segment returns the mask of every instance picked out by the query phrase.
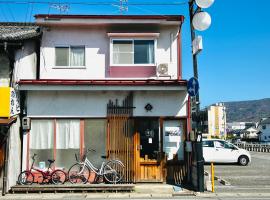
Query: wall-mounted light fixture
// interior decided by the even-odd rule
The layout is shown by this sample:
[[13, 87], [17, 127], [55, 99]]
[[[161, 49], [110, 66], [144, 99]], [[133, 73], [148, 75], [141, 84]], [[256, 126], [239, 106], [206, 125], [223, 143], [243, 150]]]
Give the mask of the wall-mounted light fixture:
[[144, 109], [148, 112], [152, 111], [153, 107], [150, 103], [147, 103], [144, 108], [146, 108]]

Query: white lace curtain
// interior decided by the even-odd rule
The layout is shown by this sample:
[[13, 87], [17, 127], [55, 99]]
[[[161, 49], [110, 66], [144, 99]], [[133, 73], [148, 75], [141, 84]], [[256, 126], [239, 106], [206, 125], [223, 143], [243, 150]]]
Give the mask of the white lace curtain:
[[[57, 120], [56, 125], [56, 149], [79, 149], [80, 147], [80, 120]], [[30, 135], [30, 149], [53, 149], [54, 147], [54, 120], [32, 120]]]
[[56, 125], [56, 149], [79, 149], [80, 147], [80, 120], [57, 120]]
[[54, 133], [53, 120], [32, 120], [31, 124], [30, 137], [30, 149], [52, 149], [54, 145], [53, 140]]
[[85, 62], [85, 51], [83, 47], [71, 47], [70, 52], [70, 65], [73, 66], [83, 66], [85, 65], [84, 60]]

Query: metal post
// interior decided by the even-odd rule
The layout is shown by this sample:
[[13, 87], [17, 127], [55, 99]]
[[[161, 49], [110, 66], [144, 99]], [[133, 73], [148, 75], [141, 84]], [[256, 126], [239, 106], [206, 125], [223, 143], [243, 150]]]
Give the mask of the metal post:
[[[200, 128], [199, 115], [200, 110], [199, 91], [195, 97], [194, 97], [196, 109], [195, 117], [196, 118], [192, 120], [195, 122], [195, 130], [196, 140], [195, 149], [197, 161], [197, 191], [202, 192], [204, 191], [204, 165], [202, 149], [201, 132], [199, 129]], [[195, 13], [194, 10], [194, 0], [190, 0], [189, 3], [190, 26], [191, 36], [191, 43], [195, 38], [195, 32], [194, 28], [192, 24], [192, 20]], [[192, 53], [193, 61], [193, 68], [194, 76], [198, 81], [198, 72], [197, 59], [197, 55]], [[198, 140], [199, 136], [201, 138]]]
[[211, 163], [211, 181], [212, 185], [211, 183], [212, 187], [212, 192], [215, 192], [214, 187], [214, 165], [215, 164]]

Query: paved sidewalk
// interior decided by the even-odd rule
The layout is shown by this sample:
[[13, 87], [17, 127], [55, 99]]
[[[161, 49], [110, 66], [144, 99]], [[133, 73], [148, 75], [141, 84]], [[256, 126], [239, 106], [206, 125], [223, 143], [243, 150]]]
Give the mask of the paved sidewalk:
[[[80, 193], [59, 193], [55, 194], [51, 193], [44, 194], [9, 194], [3, 197], [0, 197], [1, 200], [37, 200], [35, 199], [42, 200], [56, 200], [60, 199], [69, 200], [73, 200], [98, 199], [231, 199], [246, 198], [250, 199], [255, 194], [243, 193], [208, 193], [210, 192], [198, 193], [192, 194], [192, 196], [188, 194], [181, 196], [173, 196], [172, 194], [156, 193], [157, 194], [138, 193], [132, 192], [134, 193], [86, 193], [88, 194]], [[264, 199], [270, 199], [270, 193], [264, 193], [262, 194], [257, 194], [255, 195], [261, 197]]]
[[220, 192], [214, 193], [208, 192], [200, 193], [181, 188], [176, 186], [165, 184], [136, 184], [134, 192], [127, 193], [117, 192], [104, 193], [100, 192], [78, 193], [68, 193], [70, 192], [62, 193], [30, 193], [26, 194], [24, 193], [8, 194], [5, 196], [0, 196], [0, 200], [32, 200], [36, 199], [41, 200], [69, 200], [102, 199], [188, 199], [186, 200], [193, 199], [220, 199], [224, 200], [231, 199], [237, 199], [252, 198], [254, 195], [258, 197], [263, 197], [260, 199], [270, 199], [270, 191], [266, 193], [257, 193], [256, 195], [250, 191], [250, 193], [238, 191], [236, 192]]
[[8, 200], [13, 199], [24, 200], [40, 199], [38, 200], [57, 199], [130, 199], [147, 198], [145, 199], [154, 198], [162, 198], [166, 199], [181, 196], [195, 196], [195, 192], [172, 185], [164, 184], [135, 184], [135, 191], [128, 193], [116, 192], [104, 193], [100, 192], [78, 193], [39, 193], [30, 193], [26, 194], [24, 193], [6, 194], [6, 196], [0, 197], [1, 200], [7, 199]]

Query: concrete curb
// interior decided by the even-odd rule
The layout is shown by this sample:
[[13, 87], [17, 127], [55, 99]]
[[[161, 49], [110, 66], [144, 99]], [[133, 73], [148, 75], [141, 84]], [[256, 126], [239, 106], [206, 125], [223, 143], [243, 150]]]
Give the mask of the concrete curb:
[[184, 192], [180, 192], [176, 194], [175, 193], [171, 194], [147, 193], [142, 194], [134, 193], [93, 193], [81, 194], [83, 193], [76, 194], [72, 194], [68, 193], [64, 194], [63, 193], [59, 194], [51, 194], [53, 193], [45, 194], [9, 194], [5, 196], [0, 196], [0, 200], [12, 200], [16, 199], [21, 200], [25, 200], [40, 199], [44, 200], [63, 199], [143, 199], [141, 198], [150, 199], [152, 198], [157, 199], [165, 199], [177, 197], [186, 197], [195, 196], [203, 198], [212, 198], [216, 197], [216, 198], [220, 197], [224, 198], [225, 197], [238, 197], [248, 197], [257, 196], [266, 197], [270, 197], [270, 193], [258, 193], [258, 194], [242, 192], [244, 193], [236, 193], [220, 192], [216, 193], [206, 192], [201, 193], [199, 192], [190, 192], [188, 193]]
[[[231, 185], [230, 182], [220, 177], [216, 176], [214, 176], [214, 180], [216, 180], [222, 184], [226, 186], [230, 186]], [[209, 172], [205, 171], [204, 174], [207, 176], [209, 176]]]
[[220, 197], [251, 197], [255, 196], [258, 197], [256, 196], [266, 197], [270, 197], [270, 193], [256, 193], [258, 194], [250, 193], [245, 193], [247, 192], [239, 193], [232, 193], [224, 192], [212, 193], [208, 193], [204, 192], [206, 193], [197, 193], [196, 196], [205, 198]]

